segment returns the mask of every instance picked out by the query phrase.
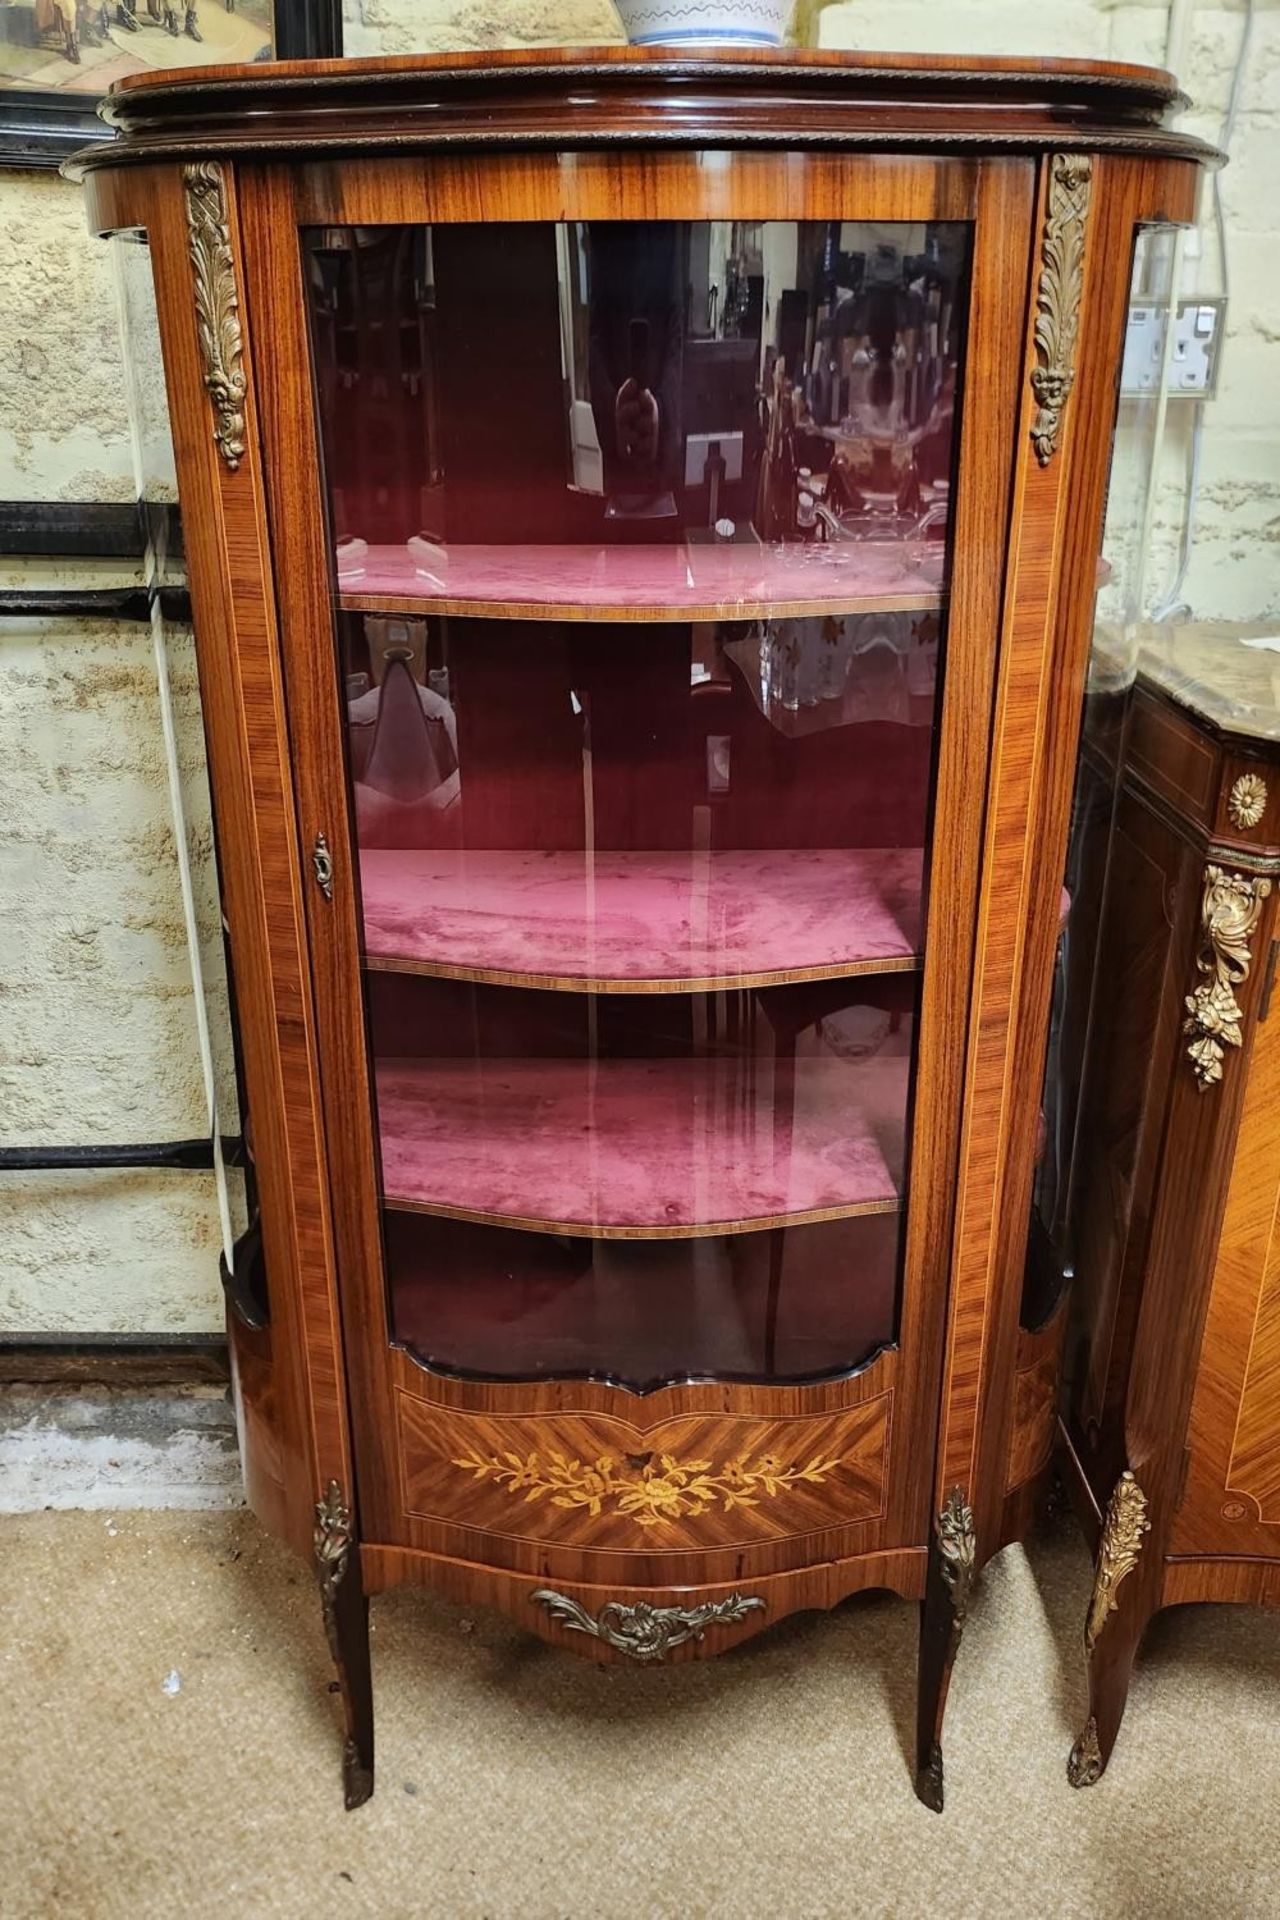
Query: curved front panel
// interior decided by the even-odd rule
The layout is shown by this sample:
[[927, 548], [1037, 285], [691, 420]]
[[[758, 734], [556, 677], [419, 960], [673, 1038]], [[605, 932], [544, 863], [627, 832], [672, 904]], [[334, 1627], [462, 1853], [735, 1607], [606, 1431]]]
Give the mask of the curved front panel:
[[[300, 722], [299, 804], [316, 879], [310, 905], [335, 1175], [366, 1540], [513, 1568], [625, 1557], [634, 1582], [659, 1587], [671, 1556], [692, 1556], [709, 1580], [752, 1558], [790, 1568], [926, 1540], [980, 818], [965, 777], [983, 753], [1003, 524], [977, 479], [991, 460], [1021, 298], [995, 271], [1003, 235], [1030, 207], [1030, 169], [726, 155], [667, 158], [658, 219], [628, 169], [545, 158], [404, 171], [358, 166], [333, 185], [264, 175], [249, 217], [279, 253], [292, 230], [301, 312], [259, 289], [272, 340], [272, 482], [288, 528], [279, 571], [291, 689]], [[989, 285], [975, 346], [971, 294], [982, 256]]]
[[755, 1546], [875, 1519], [882, 1513], [891, 1396], [885, 1393], [835, 1413], [762, 1419], [731, 1415], [684, 1415], [643, 1430], [619, 1414], [473, 1415], [443, 1410], [401, 1394], [399, 1425], [406, 1511], [415, 1517], [470, 1527], [523, 1542], [615, 1553], [708, 1551]]

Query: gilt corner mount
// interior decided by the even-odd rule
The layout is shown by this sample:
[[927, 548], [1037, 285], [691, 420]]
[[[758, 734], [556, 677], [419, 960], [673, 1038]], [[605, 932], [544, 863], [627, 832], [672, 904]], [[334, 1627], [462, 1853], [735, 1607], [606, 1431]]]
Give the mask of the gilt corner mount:
[[973, 1512], [958, 1485], [951, 1490], [939, 1513], [937, 1528], [937, 1538], [943, 1579], [951, 1598], [954, 1626], [957, 1635], [964, 1624], [976, 1569], [976, 1538]]
[[1083, 278], [1086, 226], [1092, 186], [1092, 162], [1088, 155], [1056, 154], [1051, 160], [1034, 333], [1036, 362], [1030, 376], [1037, 407], [1030, 434], [1040, 466], [1047, 466], [1057, 449], [1063, 418], [1075, 378], [1075, 359]]
[[323, 1621], [330, 1649], [336, 1663], [340, 1660], [337, 1632], [336, 1600], [338, 1590], [346, 1573], [352, 1542], [351, 1515], [336, 1481], [329, 1481], [324, 1497], [315, 1507], [314, 1553], [321, 1594]]
[[1147, 1498], [1132, 1472], [1126, 1470], [1119, 1478], [1108, 1505], [1099, 1547], [1094, 1586], [1085, 1631], [1086, 1650], [1091, 1652], [1101, 1634], [1109, 1616], [1117, 1608], [1116, 1590], [1138, 1563], [1143, 1535], [1150, 1530]]
[[214, 414], [213, 439], [229, 470], [237, 470], [245, 449], [245, 398], [247, 386], [243, 360], [243, 337], [222, 168], [216, 162], [202, 161], [185, 165], [183, 172], [197, 328], [203, 368], [203, 379]]
[[1264, 901], [1271, 891], [1271, 879], [1231, 872], [1213, 863], [1206, 866], [1201, 911], [1201, 946], [1195, 964], [1204, 977], [1186, 999], [1185, 1035], [1192, 1036], [1187, 1051], [1201, 1092], [1221, 1081], [1226, 1047], [1242, 1047], [1242, 1010], [1235, 992], [1249, 977], [1253, 959], [1249, 943], [1261, 916]]

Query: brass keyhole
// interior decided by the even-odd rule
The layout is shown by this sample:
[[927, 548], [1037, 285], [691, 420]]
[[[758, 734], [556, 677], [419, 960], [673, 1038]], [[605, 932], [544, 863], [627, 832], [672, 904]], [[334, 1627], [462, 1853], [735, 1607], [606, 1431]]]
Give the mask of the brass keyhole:
[[313, 849], [312, 858], [316, 882], [325, 898], [331, 900], [333, 896], [333, 883], [334, 871], [332, 855], [328, 847], [324, 833], [317, 834]]

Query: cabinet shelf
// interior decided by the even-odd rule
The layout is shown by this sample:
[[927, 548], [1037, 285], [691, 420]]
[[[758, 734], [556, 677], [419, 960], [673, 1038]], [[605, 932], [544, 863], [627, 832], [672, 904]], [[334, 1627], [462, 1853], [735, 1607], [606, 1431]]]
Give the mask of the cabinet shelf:
[[775, 1233], [677, 1239], [570, 1239], [397, 1211], [386, 1216], [397, 1342], [427, 1369], [490, 1380], [590, 1379], [644, 1393], [690, 1379], [751, 1382], [839, 1378], [861, 1368], [893, 1341], [902, 1216], [888, 1213], [794, 1227]]
[[653, 622], [756, 618], [884, 611], [929, 611], [942, 605], [943, 542], [886, 540], [812, 544], [687, 542], [662, 545], [454, 545], [425, 560], [405, 546], [370, 545], [362, 555], [338, 558], [339, 603], [343, 610], [443, 614], [526, 620]]
[[385, 1204], [450, 1217], [598, 1238], [693, 1237], [900, 1209], [908, 1066], [906, 1036], [867, 1059], [821, 1056], [791, 1063], [767, 1057], [680, 1059], [382, 1060], [376, 1072]]
[[783, 984], [805, 980], [917, 970], [920, 965], [922, 852], [919, 848], [596, 853], [487, 850], [362, 850], [360, 862], [367, 963], [371, 969], [579, 992], [650, 993]]

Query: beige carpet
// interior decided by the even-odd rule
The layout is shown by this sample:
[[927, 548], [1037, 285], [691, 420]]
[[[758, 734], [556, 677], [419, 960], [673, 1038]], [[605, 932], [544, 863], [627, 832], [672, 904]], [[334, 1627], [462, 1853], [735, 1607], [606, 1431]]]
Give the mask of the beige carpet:
[[1096, 1789], [1072, 1793], [1062, 1770], [1082, 1701], [1078, 1632], [1090, 1575], [1070, 1523], [987, 1569], [969, 1625], [948, 1713], [948, 1812], [934, 1817], [913, 1799], [906, 1760], [913, 1701], [915, 1610], [881, 1595], [782, 1623], [739, 1653], [673, 1670], [598, 1670], [489, 1615], [472, 1617], [421, 1592], [401, 1591], [373, 1603], [380, 1785], [369, 1807], [344, 1815], [317, 1601], [309, 1575], [243, 1515], [37, 1513], [0, 1522], [5, 1587], [0, 1632], [0, 1915], [115, 1920], [115, 1916], [488, 1916], [798, 1920], [824, 1915], [1265, 1916], [1280, 1914], [1280, 1640], [1274, 1618], [1242, 1609], [1190, 1609], [1164, 1617], [1149, 1634], [1112, 1771]]

